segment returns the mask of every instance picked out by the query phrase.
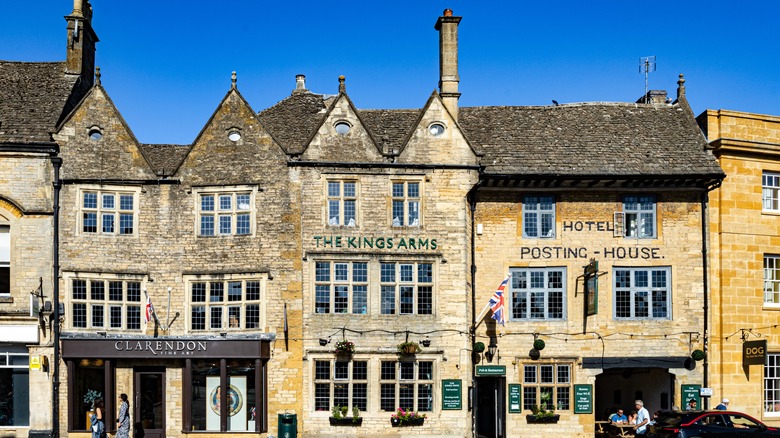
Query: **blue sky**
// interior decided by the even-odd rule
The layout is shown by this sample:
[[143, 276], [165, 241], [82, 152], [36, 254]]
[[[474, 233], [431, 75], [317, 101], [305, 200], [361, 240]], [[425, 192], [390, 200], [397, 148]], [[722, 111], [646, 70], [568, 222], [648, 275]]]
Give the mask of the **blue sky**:
[[[674, 98], [678, 73], [685, 73], [687, 97], [697, 115], [706, 109], [726, 109], [780, 115], [780, 35], [777, 29], [780, 6], [778, 1], [557, 1], [542, 2], [441, 0], [351, 1], [325, 1], [193, 0], [137, 1], [93, 0], [93, 25], [99, 38], [96, 64], [101, 67], [103, 85], [140, 142], [191, 144], [230, 87], [231, 71], [238, 73], [238, 89], [257, 112], [287, 97], [294, 87], [296, 74], [306, 74], [308, 88], [316, 93], [337, 94], [339, 75], [345, 75], [348, 94], [358, 108], [420, 108], [438, 83], [438, 35], [433, 26], [446, 7], [463, 17], [459, 28], [460, 106], [521, 105], [549, 105], [553, 99], [561, 103], [592, 101], [636, 101], [644, 92], [644, 75], [639, 72], [639, 57], [656, 55], [658, 70], [650, 74], [650, 89], [665, 89]], [[0, 59], [19, 61], [57, 61], [65, 58], [65, 17], [72, 10], [73, 0], [3, 1], [4, 22], [0, 30]]]

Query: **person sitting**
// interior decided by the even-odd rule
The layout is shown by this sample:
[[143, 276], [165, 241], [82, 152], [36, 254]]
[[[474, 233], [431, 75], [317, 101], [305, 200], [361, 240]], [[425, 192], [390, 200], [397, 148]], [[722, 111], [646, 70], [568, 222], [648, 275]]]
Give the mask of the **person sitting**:
[[610, 416], [609, 421], [614, 424], [626, 424], [628, 420], [625, 414], [624, 413], [623, 409], [619, 409], [614, 413]]
[[628, 415], [627, 424], [630, 424], [635, 425], [637, 422], [637, 412], [636, 410], [632, 410], [632, 412]]

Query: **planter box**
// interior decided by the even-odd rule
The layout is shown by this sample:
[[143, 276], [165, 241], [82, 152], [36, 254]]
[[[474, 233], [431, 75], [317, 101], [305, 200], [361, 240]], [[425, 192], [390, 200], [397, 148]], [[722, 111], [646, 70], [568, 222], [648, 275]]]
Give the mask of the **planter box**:
[[342, 418], [329, 417], [329, 422], [331, 426], [362, 426], [362, 417], [352, 418], [354, 417], [340, 417]]
[[528, 424], [545, 424], [558, 423], [560, 416], [559, 414], [555, 414], [552, 416], [541, 417], [537, 417], [536, 415], [529, 414], [525, 416]]
[[400, 420], [396, 418], [391, 418], [391, 424], [393, 427], [416, 426], [420, 426], [424, 424], [425, 417], [417, 418], [410, 420]]

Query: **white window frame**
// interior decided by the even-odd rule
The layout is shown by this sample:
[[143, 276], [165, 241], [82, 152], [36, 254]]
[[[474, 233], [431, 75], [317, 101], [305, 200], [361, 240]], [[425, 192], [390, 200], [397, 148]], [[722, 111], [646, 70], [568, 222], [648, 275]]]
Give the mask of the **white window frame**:
[[[657, 237], [657, 201], [655, 195], [624, 195], [622, 206], [624, 218], [624, 225], [623, 236], [626, 238], [641, 239], [652, 239]], [[652, 226], [652, 229], [648, 234], [647, 225]], [[637, 204], [635, 208], [629, 206], [629, 204]], [[645, 207], [650, 204], [650, 208]]]
[[[312, 406], [314, 412], [325, 412], [329, 414], [336, 404], [348, 407], [347, 418], [352, 418], [352, 407], [357, 405], [359, 412], [367, 412], [370, 406], [371, 390], [370, 380], [371, 374], [371, 362], [366, 358], [353, 358], [349, 361], [323, 357], [312, 360]], [[328, 378], [320, 377], [318, 373], [318, 364], [326, 364], [330, 367]], [[346, 388], [346, 404], [341, 403], [344, 396], [337, 397], [337, 387]], [[358, 362], [365, 372], [365, 378], [355, 374]], [[328, 401], [326, 408], [321, 402], [324, 398], [323, 391], [327, 385]], [[361, 387], [364, 394], [360, 395]], [[340, 373], [346, 371], [346, 375]]]
[[[528, 239], [554, 239], [556, 236], [556, 200], [554, 196], [550, 195], [526, 195], [523, 199], [523, 238]], [[549, 229], [543, 234], [544, 224], [549, 222]]]
[[531, 410], [532, 406], [541, 405], [542, 390], [552, 394], [550, 404], [543, 407], [548, 410], [568, 411], [572, 410], [573, 384], [573, 371], [575, 367], [573, 362], [553, 361], [551, 362], [528, 362], [522, 364], [522, 384], [523, 392], [522, 396], [523, 410]]
[[[422, 180], [392, 180], [390, 190], [391, 197], [390, 210], [390, 222], [393, 227], [421, 227], [423, 223], [423, 212], [422, 194], [424, 189]], [[415, 197], [413, 192], [410, 194], [410, 186], [417, 186], [417, 192]], [[402, 189], [402, 193], [396, 192], [399, 185]], [[401, 213], [401, 217], [396, 216], [396, 212]], [[416, 213], [416, 217], [412, 216]]]
[[15, 429], [25, 429], [30, 427], [31, 414], [30, 409], [30, 404], [13, 403], [13, 397], [17, 395], [21, 399], [33, 400], [34, 395], [30, 394], [31, 373], [29, 367], [29, 353], [24, 345], [12, 345], [0, 346], [0, 369], [10, 369], [14, 375], [27, 375], [27, 385], [23, 388], [13, 388], [13, 394], [3, 394], [4, 400], [15, 407], [27, 408], [26, 417], [24, 417], [22, 412], [13, 412], [13, 425], [4, 426], [0, 426], [0, 431], [7, 431], [11, 428], [11, 435]]
[[[509, 307], [510, 320], [515, 321], [561, 321], [566, 320], [567, 304], [567, 267], [540, 267], [538, 268], [511, 268], [512, 275], [509, 293]], [[560, 316], [551, 316], [551, 300], [555, 298], [555, 294], [560, 294], [560, 305], [557, 309]], [[541, 299], [543, 311], [543, 316], [534, 316], [533, 311], [537, 306], [530, 306], [534, 299]], [[551, 278], [553, 274], [560, 278], [560, 286], [551, 285]], [[538, 285], [538, 279], [540, 275], [544, 276], [542, 285]], [[518, 315], [515, 311], [523, 313]]]
[[[76, 273], [64, 273], [63, 277], [67, 288], [67, 319], [69, 328], [79, 330], [93, 330], [126, 332], [141, 332], [144, 328], [144, 315], [146, 299], [144, 293], [148, 279], [146, 275], [124, 274]], [[111, 293], [116, 290], [111, 285], [121, 284], [121, 299], [111, 299]], [[129, 318], [137, 311], [138, 324], [137, 328], [129, 326]], [[84, 297], [76, 297], [76, 282], [84, 286]], [[128, 294], [130, 287], [138, 293], [138, 300], [128, 300]], [[118, 308], [120, 312], [120, 321], [118, 326], [113, 324], [113, 314]], [[76, 315], [83, 310], [84, 324], [75, 325], [82, 319]], [[103, 298], [96, 298], [94, 294], [98, 293], [102, 289]], [[100, 317], [103, 321], [98, 321], [96, 317]]]
[[[193, 188], [195, 215], [195, 234], [199, 237], [226, 237], [230, 236], [239, 237], [256, 235], [256, 208], [257, 186], [226, 186], [224, 187], [209, 187]], [[245, 233], [238, 233], [238, 217], [249, 216], [249, 231]], [[212, 233], [204, 234], [204, 218], [211, 218]], [[211, 209], [204, 208], [204, 201], [206, 197], [212, 200]], [[230, 221], [229, 232], [223, 229], [223, 219]], [[238, 196], [248, 196], [249, 205], [240, 202]], [[230, 207], [224, 207], [222, 200], [230, 199]]]
[[[613, 313], [613, 318], [617, 320], [672, 320], [672, 271], [670, 266], [648, 267], [621, 267], [615, 266], [613, 269], [613, 301], [612, 305]], [[622, 292], [629, 292], [629, 308], [630, 316], [618, 316], [618, 295]], [[663, 302], [666, 310], [666, 314], [662, 316], [654, 316], [655, 306], [655, 293], [665, 292], [666, 296]], [[618, 287], [618, 283], [621, 271], [625, 271], [629, 273], [630, 277], [630, 287]], [[641, 302], [641, 296], [646, 296], [647, 316], [636, 316], [637, 308], [637, 304]], [[664, 273], [665, 286], [659, 286], [654, 283], [654, 273]], [[647, 277], [646, 283], [641, 286], [636, 286], [637, 276], [641, 272], [645, 272]]]
[[[413, 261], [379, 260], [380, 300], [380, 314], [387, 315], [418, 315], [429, 316], [435, 314], [435, 297], [436, 273], [435, 264], [430, 261]], [[393, 265], [393, 279], [388, 278], [389, 271], [383, 272], [383, 265]], [[408, 309], [408, 295], [411, 290], [412, 309]], [[392, 291], [392, 312], [386, 312], [391, 301], [389, 296]], [[420, 268], [426, 266], [430, 268], [430, 277]], [[427, 294], [429, 301], [428, 306], [423, 306], [424, 302]], [[424, 288], [429, 288], [429, 293], [426, 294]], [[411, 280], [409, 276], [411, 270]], [[431, 281], [423, 281], [429, 279]]]
[[[435, 383], [437, 379], [437, 361], [416, 356], [414, 360], [383, 358], [379, 362], [379, 409], [383, 412], [395, 412], [399, 407], [417, 412], [431, 413], [435, 411], [436, 401], [436, 390]], [[411, 386], [413, 402], [412, 406], [401, 402], [403, 396], [402, 387], [407, 389]], [[394, 374], [392, 378], [385, 378], [385, 366], [389, 367], [392, 362], [394, 369]], [[421, 367], [423, 363], [430, 366], [430, 376], [424, 376]], [[421, 397], [425, 396], [425, 391], [421, 387], [427, 387], [428, 399], [425, 407], [421, 402]], [[393, 388], [392, 404], [388, 403], [390, 397], [389, 392], [391, 384]], [[412, 374], [408, 375], [410, 369]]]
[[[93, 185], [79, 187], [77, 200], [78, 222], [78, 235], [101, 235], [131, 237], [139, 237], [140, 195], [141, 187], [113, 187]], [[132, 215], [132, 232], [126, 233], [121, 232], [123, 228], [122, 224], [123, 216]], [[94, 216], [95, 231], [86, 231], [87, 222], [86, 215]], [[132, 196], [132, 209], [123, 208], [122, 199], [126, 196]], [[95, 196], [95, 205], [85, 205], [87, 194]], [[105, 226], [108, 219], [112, 220], [113, 230], [106, 230]], [[106, 203], [109, 197], [113, 197], [113, 207]]]
[[[252, 274], [198, 275], [184, 275], [184, 282], [186, 289], [186, 302], [187, 306], [186, 327], [187, 333], [202, 333], [210, 331], [228, 332], [249, 330], [256, 331], [264, 331], [266, 326], [266, 299], [268, 273], [256, 273]], [[259, 288], [259, 295], [257, 299], [247, 299], [247, 285], [250, 281], [254, 286], [255, 282]], [[235, 283], [240, 283], [241, 289], [241, 299], [230, 300], [231, 289]], [[247, 327], [247, 312], [254, 312], [256, 307], [258, 313], [256, 326]], [[203, 328], [194, 328], [196, 321], [194, 316], [197, 309], [203, 309]], [[205, 294], [202, 301], [194, 299], [194, 287], [200, 288], [203, 284]], [[217, 300], [212, 297], [212, 291], [219, 291], [219, 286], [211, 286], [221, 284], [222, 299]], [[214, 319], [219, 313], [219, 326], [214, 325]], [[230, 316], [235, 316], [239, 321], [232, 320]]]
[[[358, 225], [358, 217], [359, 205], [358, 201], [359, 193], [359, 185], [357, 180], [351, 179], [330, 179], [326, 181], [325, 190], [326, 203], [325, 208], [326, 223], [330, 226], [337, 226], [354, 227]], [[352, 217], [346, 218], [350, 204], [352, 208]], [[352, 190], [350, 195], [347, 189], [351, 186]], [[337, 189], [337, 193], [331, 190]], [[331, 215], [335, 212], [335, 216]]]
[[780, 307], [780, 255], [764, 254], [763, 258], [764, 276], [764, 306], [769, 307]]
[[780, 172], [762, 171], [762, 212], [780, 213]]
[[[8, 274], [5, 280], [8, 284], [8, 290], [4, 290], [0, 289], [0, 297], [10, 297], [11, 263], [11, 228], [10, 224], [0, 223], [0, 269], [7, 269]], [[0, 275], [6, 275], [1, 273], [0, 273]]]
[[[364, 315], [368, 313], [370, 274], [370, 262], [366, 260], [316, 260], [313, 264], [314, 291], [313, 295], [314, 301], [314, 314], [347, 314]], [[363, 298], [359, 300], [355, 293], [362, 289]], [[346, 292], [346, 305], [340, 304]]]
[[766, 352], [766, 361], [764, 365], [763, 376], [763, 387], [764, 415], [767, 417], [780, 418], [780, 353], [774, 352]]

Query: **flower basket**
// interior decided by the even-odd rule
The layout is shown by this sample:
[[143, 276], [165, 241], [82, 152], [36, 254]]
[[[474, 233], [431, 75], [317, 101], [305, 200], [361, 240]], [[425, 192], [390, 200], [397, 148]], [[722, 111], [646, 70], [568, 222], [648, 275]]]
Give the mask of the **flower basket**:
[[560, 414], [546, 415], [539, 415], [527, 414], [526, 419], [528, 424], [551, 424], [559, 422]]
[[408, 342], [403, 342], [397, 345], [397, 349], [399, 354], [406, 355], [413, 355], [421, 352], [422, 351], [419, 345], [415, 342], [407, 341]]
[[333, 417], [329, 417], [329, 424], [332, 426], [362, 426], [363, 417], [343, 417], [337, 418]]
[[393, 427], [414, 426], [418, 426], [423, 425], [426, 415], [417, 413], [412, 411], [406, 411], [402, 408], [398, 408], [395, 414], [392, 415], [390, 419], [391, 424]]
[[354, 354], [355, 350], [355, 346], [353, 342], [347, 340], [344, 340], [336, 342], [334, 349], [335, 354], [342, 355], [350, 355]]

